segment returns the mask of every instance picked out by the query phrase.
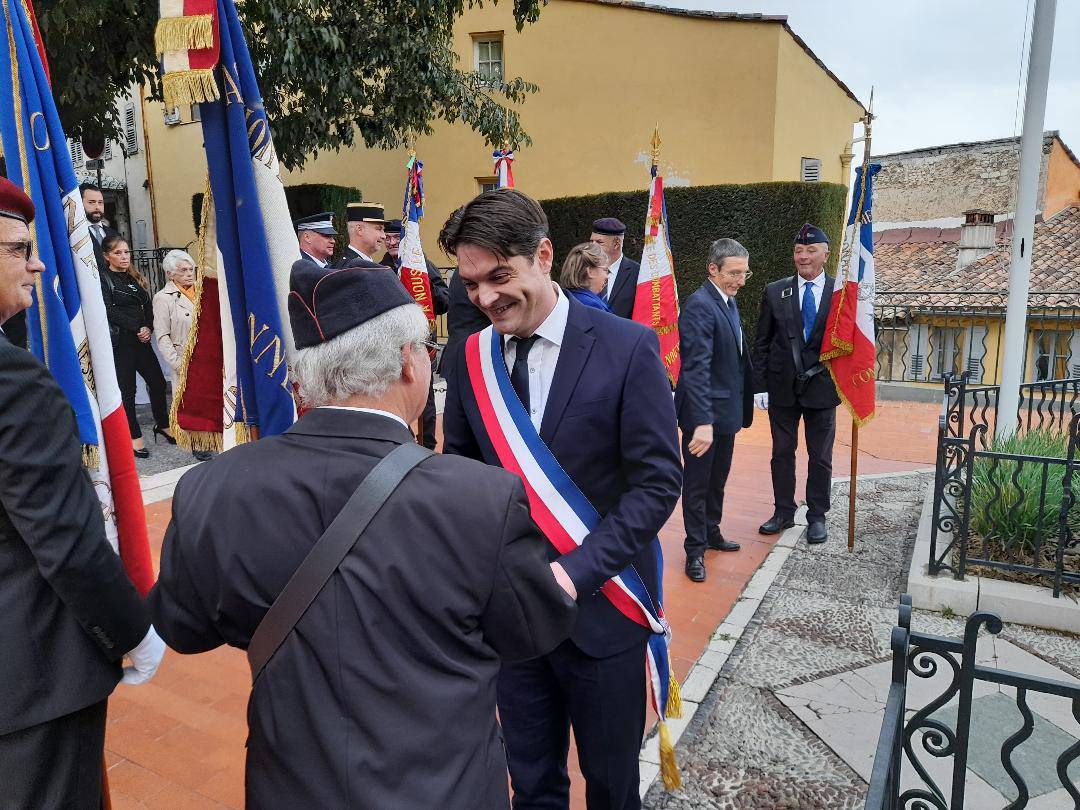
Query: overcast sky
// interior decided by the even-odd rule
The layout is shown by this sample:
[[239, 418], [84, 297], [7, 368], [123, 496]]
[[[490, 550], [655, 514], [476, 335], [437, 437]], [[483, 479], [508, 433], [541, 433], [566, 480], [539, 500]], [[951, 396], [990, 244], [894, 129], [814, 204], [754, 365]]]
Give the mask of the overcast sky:
[[[1029, 13], [1029, 0], [657, 0], [655, 4], [693, 9], [786, 15], [792, 28], [865, 105], [874, 86], [873, 152], [877, 154], [937, 145], [1018, 135], [1021, 131], [1024, 85], [1019, 79], [1025, 40], [1025, 21]], [[1074, 151], [1080, 150], [1080, 48], [1075, 47], [1080, 30], [1080, 1], [1059, 0], [1044, 130], [1058, 130]]]

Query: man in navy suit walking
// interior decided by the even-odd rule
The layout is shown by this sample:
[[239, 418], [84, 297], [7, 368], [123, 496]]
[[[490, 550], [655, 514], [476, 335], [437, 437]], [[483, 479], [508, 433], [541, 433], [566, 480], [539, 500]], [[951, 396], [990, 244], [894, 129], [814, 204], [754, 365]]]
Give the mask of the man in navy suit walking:
[[[549, 556], [558, 579], [580, 604], [572, 637], [546, 656], [526, 663], [503, 666], [498, 686], [498, 703], [506, 739], [515, 810], [569, 807], [568, 744], [573, 727], [589, 810], [638, 810], [638, 757], [646, 720], [645, 649], [650, 630], [621, 613], [599, 589], [632, 564], [654, 600], [658, 592], [660, 559], [652, 541], [675, 507], [682, 483], [674, 408], [656, 334], [643, 325], [583, 306], [566, 296], [550, 278], [553, 250], [545, 214], [534, 200], [510, 188], [481, 194], [450, 217], [440, 235], [440, 246], [458, 258], [460, 277], [473, 303], [489, 318], [501, 344], [510, 381], [540, 439], [601, 518], [579, 547], [561, 555], [549, 544]], [[444, 425], [445, 451], [499, 464], [499, 458], [479, 407], [462, 342], [450, 364]]]
[[735, 434], [753, 421], [751, 366], [735, 298], [750, 275], [748, 250], [733, 239], [718, 239], [710, 245], [705, 283], [688, 298], [679, 317], [681, 370], [674, 398], [682, 435], [684, 474], [682, 506], [685, 530], [686, 576], [697, 583], [705, 580], [704, 555], [706, 548], [728, 552], [738, 551], [739, 544], [725, 539], [720, 530], [726, 481], [730, 470]]

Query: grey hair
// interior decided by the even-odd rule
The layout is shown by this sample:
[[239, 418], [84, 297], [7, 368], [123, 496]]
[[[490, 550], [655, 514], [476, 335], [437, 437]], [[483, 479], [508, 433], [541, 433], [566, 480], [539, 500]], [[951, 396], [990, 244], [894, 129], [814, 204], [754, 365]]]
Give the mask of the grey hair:
[[706, 267], [715, 264], [719, 271], [723, 269], [723, 263], [726, 258], [749, 258], [749, 251], [737, 241], [730, 238], [722, 238], [715, 241], [710, 245]]
[[406, 304], [392, 309], [323, 343], [294, 351], [293, 374], [305, 404], [312, 407], [341, 403], [355, 395], [370, 397], [379, 396], [401, 377], [403, 366], [402, 348], [411, 345], [419, 347], [429, 336], [428, 322], [421, 308], [413, 304]]
[[168, 277], [175, 273], [178, 265], [185, 261], [190, 263], [193, 269], [197, 265], [192, 257], [185, 251], [179, 249], [175, 249], [169, 251], [162, 260], [162, 268]]

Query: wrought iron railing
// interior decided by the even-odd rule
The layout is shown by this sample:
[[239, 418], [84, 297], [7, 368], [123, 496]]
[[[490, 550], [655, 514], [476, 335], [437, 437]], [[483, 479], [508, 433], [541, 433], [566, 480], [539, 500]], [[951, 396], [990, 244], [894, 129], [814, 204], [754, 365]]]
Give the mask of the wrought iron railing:
[[[875, 295], [875, 316], [877, 332], [877, 380], [894, 382], [935, 382], [943, 380], [946, 374], [958, 375], [966, 372], [972, 383], [987, 384], [998, 381], [1003, 358], [1004, 317], [1007, 300], [1007, 291], [878, 290]], [[1028, 334], [1024, 349], [1024, 379], [1032, 381], [1080, 376], [1080, 292], [1034, 292], [1029, 295]]]
[[[1069, 683], [976, 664], [976, 647], [981, 627], [996, 636], [1004, 627], [998, 614], [980, 611], [973, 614], [967, 620], [962, 640], [910, 631], [911, 601], [907, 594], [901, 597], [898, 626], [892, 631], [892, 678], [865, 806], [866, 810], [963, 810], [965, 804], [974, 687], [979, 681], [1015, 691], [1013, 697], [1023, 722], [1000, 747], [1000, 760], [1017, 794], [1007, 810], [1018, 810], [1028, 805], [1031, 791], [1015, 756], [1016, 749], [1032, 736], [1035, 727], [1033, 711], [1029, 705], [1029, 693], [1064, 698], [1074, 719], [1080, 723], [1080, 683]], [[952, 675], [942, 692], [907, 718], [906, 700], [909, 674], [928, 681], [940, 672]], [[1080, 758], [1080, 741], [1062, 750], [1054, 762], [1058, 779], [1076, 806], [1080, 808], [1080, 791], [1068, 774], [1069, 767]], [[932, 777], [929, 766], [933, 759], [952, 759], [951, 781], [941, 785]], [[954, 723], [939, 711], [955, 703]], [[910, 773], [914, 786], [903, 789], [902, 776]]]
[[132, 250], [132, 260], [135, 267], [147, 281], [151, 297], [163, 288], [167, 282], [162, 266], [162, 259], [173, 247], [161, 247], [163, 248], [136, 250]]
[[1080, 540], [1076, 533], [1080, 518], [1075, 490], [1080, 480], [1080, 379], [1054, 380], [1022, 385], [1016, 431], [1022, 434], [1041, 429], [1064, 451], [1059, 455], [1026, 455], [992, 443], [997, 417], [998, 386], [968, 386], [964, 373], [957, 378], [946, 377], [943, 409], [939, 424], [928, 572], [933, 575], [946, 571], [963, 580], [972, 565], [1052, 581], [1053, 595], [1058, 598], [1064, 585], [1080, 584], [1080, 570], [1074, 561]]

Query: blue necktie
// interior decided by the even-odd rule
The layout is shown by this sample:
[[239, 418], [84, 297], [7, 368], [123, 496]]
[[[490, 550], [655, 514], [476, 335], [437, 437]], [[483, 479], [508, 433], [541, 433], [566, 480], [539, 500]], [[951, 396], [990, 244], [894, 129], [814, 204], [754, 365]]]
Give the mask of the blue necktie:
[[810, 283], [805, 283], [803, 290], [803, 294], [801, 310], [804, 335], [804, 342], [809, 342], [816, 317], [816, 307], [812, 290], [813, 285]]

